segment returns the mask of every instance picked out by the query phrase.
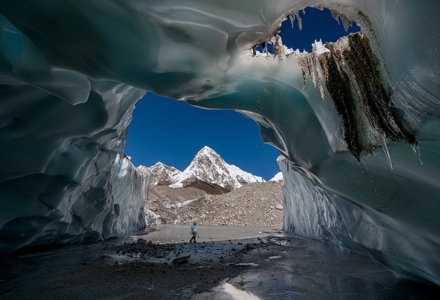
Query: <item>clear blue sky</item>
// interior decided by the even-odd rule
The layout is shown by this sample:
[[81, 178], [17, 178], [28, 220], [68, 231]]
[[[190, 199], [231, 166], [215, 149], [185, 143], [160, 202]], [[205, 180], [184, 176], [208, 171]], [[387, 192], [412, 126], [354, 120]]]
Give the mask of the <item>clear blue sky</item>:
[[[126, 155], [131, 156], [133, 163], [137, 166], [142, 164], [148, 167], [159, 161], [183, 171], [189, 164], [197, 152], [204, 146], [209, 146], [222, 156], [227, 163], [235, 165], [246, 171], [262, 177], [267, 180], [271, 179], [279, 170], [276, 160], [279, 154], [277, 150], [261, 141], [257, 124], [253, 120], [249, 119], [234, 111], [216, 110], [207, 110], [193, 107], [182, 101], [177, 101], [147, 93], [147, 95], [137, 103], [130, 126], [125, 151]], [[285, 21], [281, 29], [281, 36], [285, 45], [294, 49], [311, 51], [311, 44], [316, 40], [322, 39], [323, 42], [334, 42], [340, 37], [349, 34], [343, 29], [342, 22], [339, 26], [328, 10], [320, 11], [316, 9], [306, 8], [306, 15], [301, 14], [303, 25], [302, 32], [298, 28], [298, 23], [296, 23], [293, 30], [289, 20]], [[352, 26], [348, 32], [356, 32], [360, 30], [358, 26]]]

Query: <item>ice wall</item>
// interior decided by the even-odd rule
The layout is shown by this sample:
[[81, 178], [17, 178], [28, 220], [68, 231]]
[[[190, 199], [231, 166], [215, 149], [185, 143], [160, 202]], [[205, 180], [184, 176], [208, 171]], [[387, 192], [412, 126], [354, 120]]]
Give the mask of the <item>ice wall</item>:
[[[328, 0], [184, 1], [172, 0], [44, 1], [4, 0], [0, 4], [0, 51], [1, 175], [0, 241], [3, 249], [15, 249], [29, 245], [107, 237], [113, 230], [121, 232], [142, 223], [138, 210], [126, 217], [128, 201], [131, 192], [118, 190], [126, 185], [110, 184], [113, 174], [126, 174], [123, 180], [136, 177], [112, 167], [119, 152], [121, 156], [133, 105], [147, 90], [186, 101], [197, 106], [239, 110], [259, 123], [263, 140], [277, 147], [286, 159], [280, 161], [285, 181], [285, 210], [284, 229], [313, 238], [328, 240], [350, 249], [363, 249], [404, 277], [440, 283], [439, 248], [439, 149], [440, 78], [438, 1], [432, 0], [417, 3], [409, 0]], [[277, 34], [280, 22], [307, 6], [327, 7], [346, 24], [353, 20], [361, 26], [363, 34], [344, 39], [332, 45], [315, 44], [313, 54], [304, 54], [285, 48]], [[276, 44], [276, 59], [254, 51], [255, 46], [267, 42]], [[139, 195], [137, 188], [130, 191]]]
[[108, 215], [102, 231], [103, 238], [107, 238], [115, 236], [120, 236], [137, 230], [144, 229], [150, 222], [150, 217], [147, 213], [145, 205], [152, 176], [144, 170], [142, 171], [135, 167], [127, 157], [123, 158], [118, 154], [111, 170], [110, 183], [107, 187], [109, 191], [108, 199], [113, 206]]
[[0, 16], [0, 82], [0, 104], [1, 108], [0, 153], [0, 254], [9, 253], [18, 249], [44, 245], [50, 243], [70, 243], [84, 241], [94, 241], [124, 234], [128, 231], [145, 227], [143, 212], [143, 198], [148, 185], [149, 176], [138, 171], [127, 158], [122, 158], [127, 129], [135, 102], [144, 95], [145, 91], [117, 82], [98, 80], [94, 81], [76, 72], [52, 65], [44, 59], [40, 51], [18, 30], [4, 16]]

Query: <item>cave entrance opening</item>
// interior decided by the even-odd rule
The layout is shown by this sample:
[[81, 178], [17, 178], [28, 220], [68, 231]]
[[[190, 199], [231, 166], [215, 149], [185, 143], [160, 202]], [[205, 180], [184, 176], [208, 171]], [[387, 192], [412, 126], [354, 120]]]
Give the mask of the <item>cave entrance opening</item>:
[[[323, 44], [330, 42], [336, 42], [339, 38], [361, 31], [361, 29], [355, 22], [347, 26], [347, 31], [344, 27], [344, 23], [341, 18], [335, 19], [329, 9], [320, 9], [308, 7], [303, 10], [298, 12], [296, 16], [288, 17], [281, 25], [280, 31], [278, 34], [282, 39], [282, 41], [285, 46], [294, 50], [298, 49], [300, 51], [312, 52], [312, 45], [315, 40], [318, 41], [322, 40]], [[273, 55], [273, 45], [268, 42], [267, 49]], [[262, 45], [259, 45], [256, 49], [261, 52], [263, 52]]]
[[[276, 159], [280, 155], [275, 148], [262, 142], [257, 124], [252, 120], [233, 110], [208, 110], [191, 106], [185, 102], [162, 97], [149, 93], [136, 104], [126, 144], [125, 151], [135, 166], [142, 165], [148, 167], [160, 162], [167, 166], [183, 171], [190, 165], [199, 151], [207, 146], [216, 152], [226, 164], [236, 166], [244, 171], [268, 181], [280, 172]], [[282, 194], [281, 183], [269, 182], [247, 184], [240, 188], [229, 191], [222, 191], [215, 183], [195, 181], [185, 188], [169, 187], [167, 182], [154, 182], [154, 178], [148, 194], [147, 209], [152, 211], [150, 224], [180, 224], [189, 225], [195, 221], [200, 225], [259, 226], [272, 225], [281, 229], [282, 219]], [[219, 168], [225, 168], [220, 161]]]

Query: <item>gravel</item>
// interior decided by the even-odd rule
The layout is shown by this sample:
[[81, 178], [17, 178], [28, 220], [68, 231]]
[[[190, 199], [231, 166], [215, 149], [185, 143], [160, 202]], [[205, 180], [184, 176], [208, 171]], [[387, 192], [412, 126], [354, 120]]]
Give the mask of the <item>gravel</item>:
[[[274, 182], [248, 184], [238, 189], [222, 195], [211, 195], [197, 189], [189, 188], [181, 188], [175, 189], [163, 186], [151, 186], [147, 202], [147, 209], [151, 210], [160, 216], [162, 223], [181, 224], [190, 224], [195, 221], [200, 225], [246, 226], [281, 226], [283, 217], [283, 205], [282, 184]], [[178, 207], [189, 200], [194, 200], [188, 204]]]

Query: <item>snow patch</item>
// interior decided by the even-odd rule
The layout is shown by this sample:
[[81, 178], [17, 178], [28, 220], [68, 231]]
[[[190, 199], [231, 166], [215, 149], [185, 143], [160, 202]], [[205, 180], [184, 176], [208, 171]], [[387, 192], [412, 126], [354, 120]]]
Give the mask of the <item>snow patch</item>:
[[273, 178], [268, 181], [272, 182], [282, 182], [284, 180], [282, 172], [278, 172]]

